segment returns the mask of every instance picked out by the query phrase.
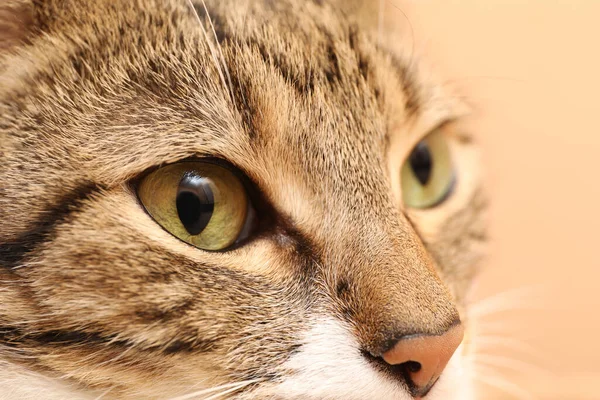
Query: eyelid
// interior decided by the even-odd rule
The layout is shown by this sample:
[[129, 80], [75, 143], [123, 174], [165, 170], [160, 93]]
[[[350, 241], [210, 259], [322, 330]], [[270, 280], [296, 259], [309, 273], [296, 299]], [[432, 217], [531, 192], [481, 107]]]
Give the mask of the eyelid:
[[211, 163], [227, 169], [231, 172], [236, 175], [237, 178], [241, 180], [246, 188], [246, 181], [252, 183], [247, 174], [246, 174], [238, 167], [225, 159], [207, 155], [208, 156], [200, 156], [188, 157], [168, 163], [160, 163], [147, 168], [140, 173], [139, 173], [129, 180], [129, 184], [133, 189], [137, 191], [140, 182], [148, 175], [157, 170], [174, 164], [191, 163], [201, 162], [202, 163]]
[[427, 135], [431, 132], [445, 125], [461, 120], [465, 115], [465, 113], [460, 113], [454, 112], [450, 109], [440, 109], [440, 106], [433, 108], [433, 106], [420, 113], [420, 115], [415, 118], [410, 125], [410, 135], [411, 142], [417, 142]]

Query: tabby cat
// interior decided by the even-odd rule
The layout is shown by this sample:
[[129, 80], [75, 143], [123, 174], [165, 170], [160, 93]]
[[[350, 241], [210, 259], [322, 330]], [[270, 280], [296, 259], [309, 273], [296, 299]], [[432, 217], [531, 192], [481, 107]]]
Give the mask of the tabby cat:
[[367, 6], [324, 0], [73, 0], [1, 0], [0, 11], [0, 399], [389, 399], [466, 400], [474, 398], [473, 371], [468, 362], [470, 327], [466, 296], [483, 254], [485, 198], [480, 184], [477, 148], [463, 122], [466, 107], [423, 67], [403, 41], [378, 35]]

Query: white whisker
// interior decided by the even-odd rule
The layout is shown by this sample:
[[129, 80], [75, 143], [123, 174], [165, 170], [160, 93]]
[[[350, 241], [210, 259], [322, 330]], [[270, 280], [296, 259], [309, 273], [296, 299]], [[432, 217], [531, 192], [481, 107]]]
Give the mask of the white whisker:
[[512, 311], [518, 309], [540, 308], [545, 309], [548, 307], [542, 303], [536, 304], [549, 294], [542, 286], [530, 286], [501, 292], [470, 305], [469, 310], [469, 316], [472, 318], [478, 318], [505, 311]]
[[520, 386], [505, 379], [495, 377], [490, 374], [483, 375], [479, 372], [490, 372], [481, 368], [474, 376], [474, 379], [484, 384], [485, 385], [499, 389], [505, 393], [510, 395], [514, 398], [521, 400], [535, 400], [535, 396], [534, 396]]
[[107, 390], [102, 393], [97, 397], [93, 400], [100, 400], [111, 391], [115, 388], [113, 387], [115, 386], [111, 387]]
[[204, 400], [213, 400], [219, 398], [232, 392], [234, 392], [245, 386], [244, 384], [243, 386], [239, 387], [232, 388], [219, 393], [213, 395], [203, 399]]
[[117, 361], [123, 357], [129, 352], [134, 349], [134, 346], [130, 346], [125, 349], [125, 350], [121, 352], [116, 356], [108, 360], [102, 362], [97, 365], [101, 366], [107, 365], [109, 364]]
[[[210, 53], [222, 83], [225, 89], [228, 89], [228, 85], [222, 70], [222, 66], [221, 66], [217, 56], [216, 51], [212, 42], [209, 38], [208, 34], [200, 17], [193, 4], [192, 0], [186, 0], [189, 5], [194, 13], [196, 19], [202, 30], [204, 37], [209, 48]], [[229, 91], [230, 96], [233, 94]], [[233, 101], [232, 97], [229, 99]]]
[[479, 365], [483, 364], [492, 367], [498, 367], [526, 373], [530, 375], [547, 376], [549, 375], [549, 371], [542, 367], [525, 361], [514, 359], [509, 357], [494, 355], [475, 355], [474, 359], [475, 363]]
[[[172, 400], [187, 400], [200, 397], [198, 396], [211, 395], [211, 397], [205, 398], [203, 399], [206, 400], [218, 397], [231, 392], [236, 391], [248, 385], [261, 381], [263, 379], [256, 379], [252, 380], [249, 380], [231, 383], [209, 388], [194, 392], [184, 395], [169, 399]], [[227, 390], [219, 393], [213, 395], [212, 393], [220, 390]]]
[[207, 8], [204, 0], [201, 0], [210, 25], [221, 59], [223, 68], [227, 77], [228, 85], [232, 102], [234, 102], [234, 95], [231, 77], [224, 55], [222, 51], [222, 47], [215, 30], [214, 25], [211, 18]]
[[[531, 339], [536, 335], [528, 328], [531, 326], [522, 323], [516, 324], [507, 323], [507, 320], [490, 320], [486, 321], [482, 320], [478, 320], [472, 325], [476, 336], [496, 335], [509, 336], [518, 335], [521, 340]], [[524, 336], [525, 332], [528, 334]]]
[[510, 349], [535, 358], [545, 365], [551, 365], [552, 361], [547, 357], [543, 356], [541, 351], [525, 341], [509, 337], [488, 335], [481, 335], [476, 337], [472, 343], [475, 349], [474, 355], [480, 354], [476, 349], [483, 349], [491, 347], [496, 348], [502, 347]]

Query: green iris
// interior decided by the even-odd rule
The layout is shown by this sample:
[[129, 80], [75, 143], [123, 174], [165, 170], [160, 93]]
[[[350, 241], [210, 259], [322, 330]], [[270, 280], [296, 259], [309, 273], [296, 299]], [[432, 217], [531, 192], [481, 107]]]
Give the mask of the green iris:
[[441, 129], [437, 129], [428, 135], [415, 146], [408, 158], [404, 163], [401, 170], [401, 181], [403, 202], [408, 207], [421, 209], [433, 207], [444, 201], [450, 194], [454, 185], [454, 171], [449, 147], [445, 136]]
[[199, 162], [184, 162], [173, 164], [160, 168], [144, 177], [138, 186], [138, 196], [148, 213], [166, 230], [178, 238], [199, 248], [207, 250], [223, 250], [235, 243], [243, 230], [248, 216], [249, 200], [244, 186], [235, 174], [228, 169], [214, 163], [198, 161]]

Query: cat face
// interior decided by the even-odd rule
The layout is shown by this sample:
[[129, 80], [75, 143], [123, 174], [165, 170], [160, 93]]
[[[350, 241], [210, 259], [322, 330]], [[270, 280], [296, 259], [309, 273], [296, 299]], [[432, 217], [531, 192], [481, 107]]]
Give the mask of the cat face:
[[209, 2], [192, 6], [184, 0], [9, 2], [0, 13], [6, 21], [28, 21], [28, 28], [2, 31], [0, 70], [1, 197], [0, 202], [0, 361], [14, 369], [38, 374], [54, 378], [54, 389], [121, 397], [167, 398], [195, 393], [191, 398], [225, 397], [291, 399], [351, 399], [470, 398], [472, 387], [461, 346], [433, 388], [416, 385], [407, 365], [391, 366], [388, 354], [407, 338], [441, 337], [458, 326], [468, 329], [464, 297], [482, 252], [484, 199], [479, 185], [476, 148], [459, 121], [465, 109], [411, 59], [363, 32], [353, 20], [325, 2]]

